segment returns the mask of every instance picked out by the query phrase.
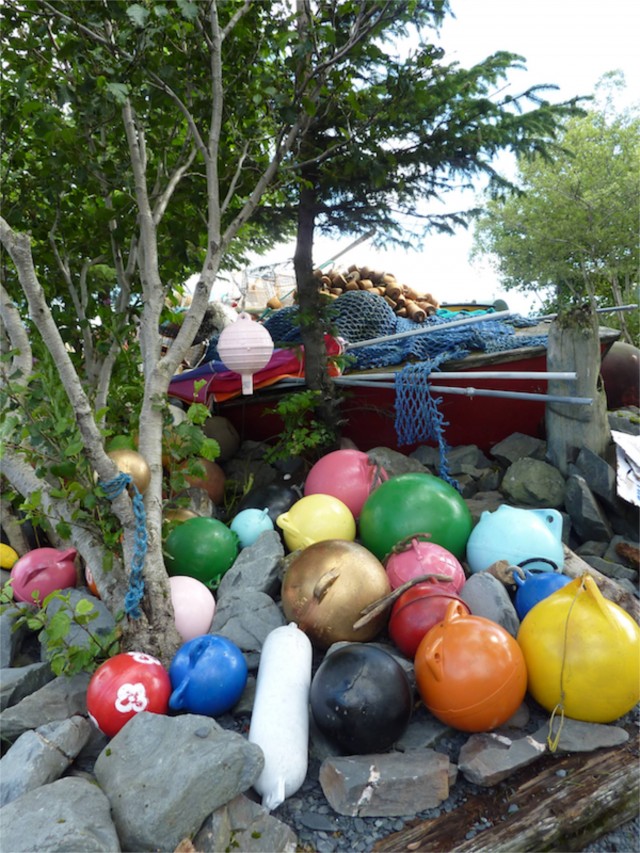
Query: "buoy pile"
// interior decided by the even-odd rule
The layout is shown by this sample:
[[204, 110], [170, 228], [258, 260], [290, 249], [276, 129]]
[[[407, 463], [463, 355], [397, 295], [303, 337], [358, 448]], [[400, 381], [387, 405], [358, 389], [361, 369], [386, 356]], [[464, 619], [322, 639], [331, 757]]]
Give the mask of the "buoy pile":
[[[167, 669], [142, 651], [118, 655], [99, 666], [89, 684], [87, 705], [94, 723], [110, 738], [137, 712], [187, 712], [215, 717], [233, 708], [245, 690], [248, 674], [243, 650], [228, 638], [210, 631], [216, 607], [214, 592], [240, 552], [265, 531], [278, 533], [288, 553], [278, 598], [285, 624], [270, 631], [262, 646], [249, 739], [263, 748], [266, 765], [255, 787], [265, 807], [272, 810], [299, 789], [307, 775], [309, 713], [319, 729], [343, 754], [378, 753], [390, 749], [408, 726], [416, 698], [440, 721], [466, 732], [483, 732], [499, 728], [515, 714], [527, 693], [550, 714], [591, 722], [611, 723], [632, 709], [640, 697], [640, 628], [622, 608], [604, 598], [589, 575], [569, 581], [562, 572], [561, 518], [551, 509], [528, 510], [503, 507], [483, 515], [474, 528], [469, 507], [454, 487], [427, 472], [390, 475], [361, 451], [342, 449], [325, 455], [306, 476], [303, 495], [282, 484], [256, 487], [245, 495], [229, 522], [203, 517], [177, 518], [164, 543], [165, 566], [169, 575], [176, 627], [184, 643]], [[75, 550], [38, 549], [13, 563], [12, 579], [17, 600], [41, 602], [50, 591], [76, 584]], [[466, 583], [504, 560], [514, 571], [514, 607], [521, 619], [518, 630], [508, 630], [464, 599]], [[417, 697], [401, 663], [403, 657], [414, 667]], [[313, 675], [312, 650], [328, 652]], [[388, 653], [371, 642], [382, 638], [390, 645]]]
[[383, 271], [373, 270], [366, 266], [358, 266], [354, 264], [343, 270], [335, 268], [325, 272], [320, 269], [314, 270], [314, 276], [318, 279], [322, 295], [332, 300], [349, 291], [365, 290], [384, 299], [397, 316], [406, 318], [420, 323], [436, 312], [439, 306], [438, 300], [430, 293], [420, 293], [413, 288], [398, 281], [395, 275]]

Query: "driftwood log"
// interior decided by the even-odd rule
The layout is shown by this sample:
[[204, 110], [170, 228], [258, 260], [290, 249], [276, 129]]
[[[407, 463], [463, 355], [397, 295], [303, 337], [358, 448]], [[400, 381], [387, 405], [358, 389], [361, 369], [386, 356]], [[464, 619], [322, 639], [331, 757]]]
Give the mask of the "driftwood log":
[[[505, 783], [470, 798], [453, 812], [405, 829], [377, 842], [372, 851], [417, 851], [423, 853], [539, 853], [543, 851], [580, 851], [588, 844], [639, 815], [640, 769], [637, 738], [618, 748], [598, 751], [588, 755], [572, 754], [561, 757], [545, 756], [536, 766], [538, 772], [532, 776], [531, 769], [520, 771]], [[483, 819], [490, 822], [490, 827], [469, 839], [465, 838], [471, 827]], [[517, 811], [508, 814], [509, 806], [517, 806]]]

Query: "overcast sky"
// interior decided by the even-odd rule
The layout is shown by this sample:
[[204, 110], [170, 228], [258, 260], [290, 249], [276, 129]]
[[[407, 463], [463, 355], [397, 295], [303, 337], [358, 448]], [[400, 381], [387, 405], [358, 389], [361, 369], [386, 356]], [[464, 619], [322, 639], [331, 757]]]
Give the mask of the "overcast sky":
[[[593, 93], [598, 79], [608, 71], [619, 69], [626, 74], [627, 92], [624, 104], [640, 101], [640, 0], [455, 0], [451, 1], [455, 18], [446, 20], [440, 37], [447, 59], [468, 67], [498, 50], [507, 50], [525, 56], [527, 70], [514, 73], [509, 82], [514, 95], [533, 84], [546, 83], [557, 85], [559, 90], [546, 96], [553, 102]], [[471, 264], [468, 257], [472, 241], [472, 232], [462, 229], [454, 236], [430, 236], [413, 252], [396, 251], [374, 252], [368, 243], [361, 244], [337, 261], [338, 267], [352, 263], [383, 267], [414, 288], [432, 292], [440, 301], [491, 301], [504, 295], [490, 263], [478, 261]], [[319, 237], [315, 241], [314, 262], [320, 264], [348, 245], [349, 237], [335, 243]], [[513, 310], [535, 313], [539, 307], [531, 297], [518, 297], [511, 293], [505, 297]], [[260, 259], [259, 263], [283, 261], [292, 256], [293, 247], [285, 246]], [[466, 198], [470, 207], [476, 201], [472, 192]]]

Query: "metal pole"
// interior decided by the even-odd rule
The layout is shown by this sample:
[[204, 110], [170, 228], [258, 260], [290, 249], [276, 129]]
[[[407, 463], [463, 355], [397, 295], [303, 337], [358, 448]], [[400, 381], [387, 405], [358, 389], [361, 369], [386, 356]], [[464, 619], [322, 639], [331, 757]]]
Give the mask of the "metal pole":
[[430, 386], [431, 392], [459, 395], [463, 395], [471, 397], [475, 396], [498, 397], [510, 399], [533, 400], [580, 405], [592, 405], [594, 399], [590, 398], [569, 397], [558, 395], [542, 394], [526, 392], [506, 391], [485, 389], [463, 388], [459, 388], [440, 386]]
[[[515, 380], [530, 379], [576, 380], [577, 376], [576, 372], [518, 371], [460, 371], [444, 372], [435, 371], [426, 377], [432, 381], [436, 379], [511, 379]], [[389, 372], [381, 373], [367, 373], [359, 374], [364, 380], [391, 380], [398, 372]]]

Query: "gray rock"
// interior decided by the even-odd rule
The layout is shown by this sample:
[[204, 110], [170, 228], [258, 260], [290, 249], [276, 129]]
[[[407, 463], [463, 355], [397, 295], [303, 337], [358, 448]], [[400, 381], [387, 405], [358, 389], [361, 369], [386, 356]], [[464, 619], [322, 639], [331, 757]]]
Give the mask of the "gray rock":
[[483, 492], [494, 491], [498, 490], [502, 480], [503, 472], [496, 468], [490, 468], [481, 470], [477, 479], [478, 491]]
[[447, 756], [429, 749], [422, 749], [411, 752], [348, 756], [327, 758], [321, 765], [319, 776], [321, 787], [332, 808], [340, 814], [351, 816], [392, 816], [413, 815], [423, 810], [437, 807], [449, 796], [450, 772], [449, 760]]
[[584, 561], [598, 571], [610, 578], [617, 580], [626, 580], [632, 583], [637, 583], [638, 579], [638, 572], [619, 563], [594, 556], [588, 555], [583, 556]]
[[414, 460], [429, 468], [432, 473], [436, 472], [440, 466], [441, 456], [439, 448], [426, 445], [421, 445], [409, 454], [409, 458]]
[[[430, 473], [425, 465], [417, 458], [413, 455], [410, 457], [386, 447], [377, 447], [368, 451], [367, 454], [371, 460], [385, 469], [388, 477], [392, 477], [407, 473]], [[439, 461], [434, 467], [438, 467]]]
[[511, 733], [492, 732], [472, 735], [460, 750], [458, 765], [459, 770], [468, 781], [483, 787], [491, 787], [513, 774], [516, 770], [529, 765], [538, 760], [546, 751], [546, 745], [530, 736], [512, 737]]
[[460, 598], [467, 604], [473, 615], [481, 616], [497, 623], [515, 637], [519, 629], [520, 623], [516, 610], [506, 589], [500, 580], [490, 573], [484, 571], [473, 574], [467, 579], [459, 593]]
[[20, 667], [10, 667], [0, 669], [0, 711], [18, 702], [26, 696], [39, 689], [55, 677], [48, 662], [36, 662]]
[[610, 429], [616, 431], [636, 436], [640, 435], [640, 410], [634, 406], [630, 406], [617, 410], [608, 412], [608, 418]]
[[573, 549], [576, 554], [585, 558], [587, 555], [592, 556], [603, 557], [608, 547], [608, 543], [601, 541], [597, 542], [593, 540], [588, 540]]
[[262, 533], [253, 545], [242, 549], [232, 566], [222, 577], [216, 595], [218, 603], [228, 596], [244, 594], [250, 590], [261, 592], [273, 597], [280, 591], [282, 580], [284, 549], [280, 535], [275, 530]]
[[611, 526], [604, 513], [583, 477], [571, 474], [566, 480], [565, 507], [570, 516], [575, 533], [582, 540], [608, 541], [612, 538], [613, 532]]
[[70, 677], [60, 676], [49, 682], [35, 692], [27, 696], [16, 704], [7, 708], [0, 713], [0, 729], [5, 740], [13, 741], [21, 734], [30, 729], [35, 729], [47, 723], [66, 719], [77, 714], [86, 715], [86, 691], [91, 676], [87, 673], [81, 673]]
[[[633, 541], [621, 535], [615, 535], [609, 543], [604, 553], [598, 555], [608, 560], [626, 565], [637, 570], [638, 566], [638, 561], [637, 559], [640, 548], [637, 539]], [[625, 547], [634, 554], [633, 558], [630, 556], [625, 559], [624, 555], [618, 551], [618, 546], [621, 546], [621, 552]]]
[[[93, 606], [96, 617], [89, 622], [87, 627], [92, 634], [100, 638], [108, 636], [115, 629], [115, 620], [103, 602], [95, 596], [84, 590], [71, 588], [64, 591], [65, 595], [69, 595], [69, 605], [73, 611], [81, 600], [90, 602]], [[81, 648], [88, 648], [91, 643], [91, 636], [84, 627], [72, 621], [64, 642], [69, 646], [77, 646]], [[50, 619], [62, 608], [67, 606], [62, 600], [55, 598], [47, 604], [47, 615]], [[44, 632], [40, 635], [43, 659], [50, 661], [52, 654], [47, 645], [47, 638]]]
[[463, 498], [466, 500], [470, 498], [477, 493], [478, 489], [477, 483], [473, 476], [469, 474], [463, 473], [461, 474], [453, 475], [455, 480], [458, 483], [457, 488]]
[[235, 594], [219, 600], [211, 628], [211, 633], [221, 634], [236, 644], [245, 655], [249, 669], [257, 669], [259, 662], [259, 653], [268, 634], [274, 629], [287, 623], [282, 611], [270, 596], [261, 592], [250, 590], [245, 594]]
[[549, 737], [554, 743], [554, 752], [589, 752], [602, 748], [609, 748], [623, 744], [629, 739], [629, 734], [622, 728], [618, 726], [584, 722], [565, 717], [562, 721], [559, 717], [554, 717], [551, 732], [547, 723], [532, 735], [534, 739], [549, 746]]
[[30, 632], [23, 626], [16, 627], [15, 622], [21, 614], [17, 607], [8, 607], [4, 612], [0, 613], [0, 668], [4, 669], [14, 665], [15, 660], [25, 638]]
[[558, 469], [546, 462], [530, 458], [522, 458], [512, 463], [506, 471], [501, 484], [501, 490], [511, 501], [526, 507], [559, 507], [563, 505], [565, 490], [565, 479]]
[[584, 478], [591, 491], [610, 505], [614, 504], [616, 497], [616, 472], [604, 459], [589, 448], [584, 447], [580, 451], [576, 460], [575, 467]]
[[246, 684], [242, 694], [236, 705], [232, 708], [231, 713], [236, 717], [251, 714], [255, 703], [256, 685], [256, 677], [252, 675], [248, 675]]
[[3, 806], [33, 789], [54, 781], [60, 777], [78, 754], [89, 738], [91, 725], [86, 718], [77, 715], [65, 720], [44, 725], [33, 731], [27, 731], [20, 736], [0, 760], [0, 804]]
[[393, 750], [400, 752], [406, 752], [434, 747], [438, 742], [451, 733], [451, 728], [429, 714], [420, 715], [416, 713], [410, 721], [405, 731], [394, 745]]
[[546, 442], [536, 438], [519, 433], [514, 433], [492, 447], [490, 451], [492, 457], [496, 459], [506, 466], [522, 458], [529, 457], [540, 460], [544, 460], [546, 456]]
[[530, 718], [530, 710], [527, 704], [523, 702], [513, 715], [501, 727], [501, 729], [507, 729], [511, 728], [520, 729], [524, 729], [528, 723]]
[[295, 853], [297, 846], [297, 837], [293, 830], [286, 824], [272, 816], [265, 808], [242, 795], [238, 795], [228, 803], [215, 811], [208, 817], [193, 840], [194, 849], [202, 853], [217, 853], [217, 851], [236, 850], [246, 853]]
[[505, 497], [498, 491], [487, 491], [485, 492], [479, 492], [465, 502], [471, 514], [474, 525], [479, 521], [483, 512], [493, 512], [505, 503]]
[[109, 800], [97, 785], [81, 778], [67, 777], [37, 788], [12, 801], [0, 810], [0, 823], [2, 827], [2, 849], [8, 853], [60, 853], [65, 850], [71, 853], [118, 853], [121, 849], [117, 833], [111, 818]]
[[124, 849], [134, 851], [150, 850], [173, 851], [179, 843], [199, 831], [208, 815], [251, 787], [265, 765], [262, 750], [238, 734], [224, 730], [212, 719], [198, 715], [168, 716], [142, 712], [133, 717], [115, 736], [99, 756], [95, 766], [95, 777], [110, 800], [119, 838]]
[[492, 463], [476, 445], [460, 445], [450, 450], [447, 455], [449, 473], [452, 475], [467, 473], [471, 474], [476, 471], [479, 476], [483, 468], [490, 468]]

